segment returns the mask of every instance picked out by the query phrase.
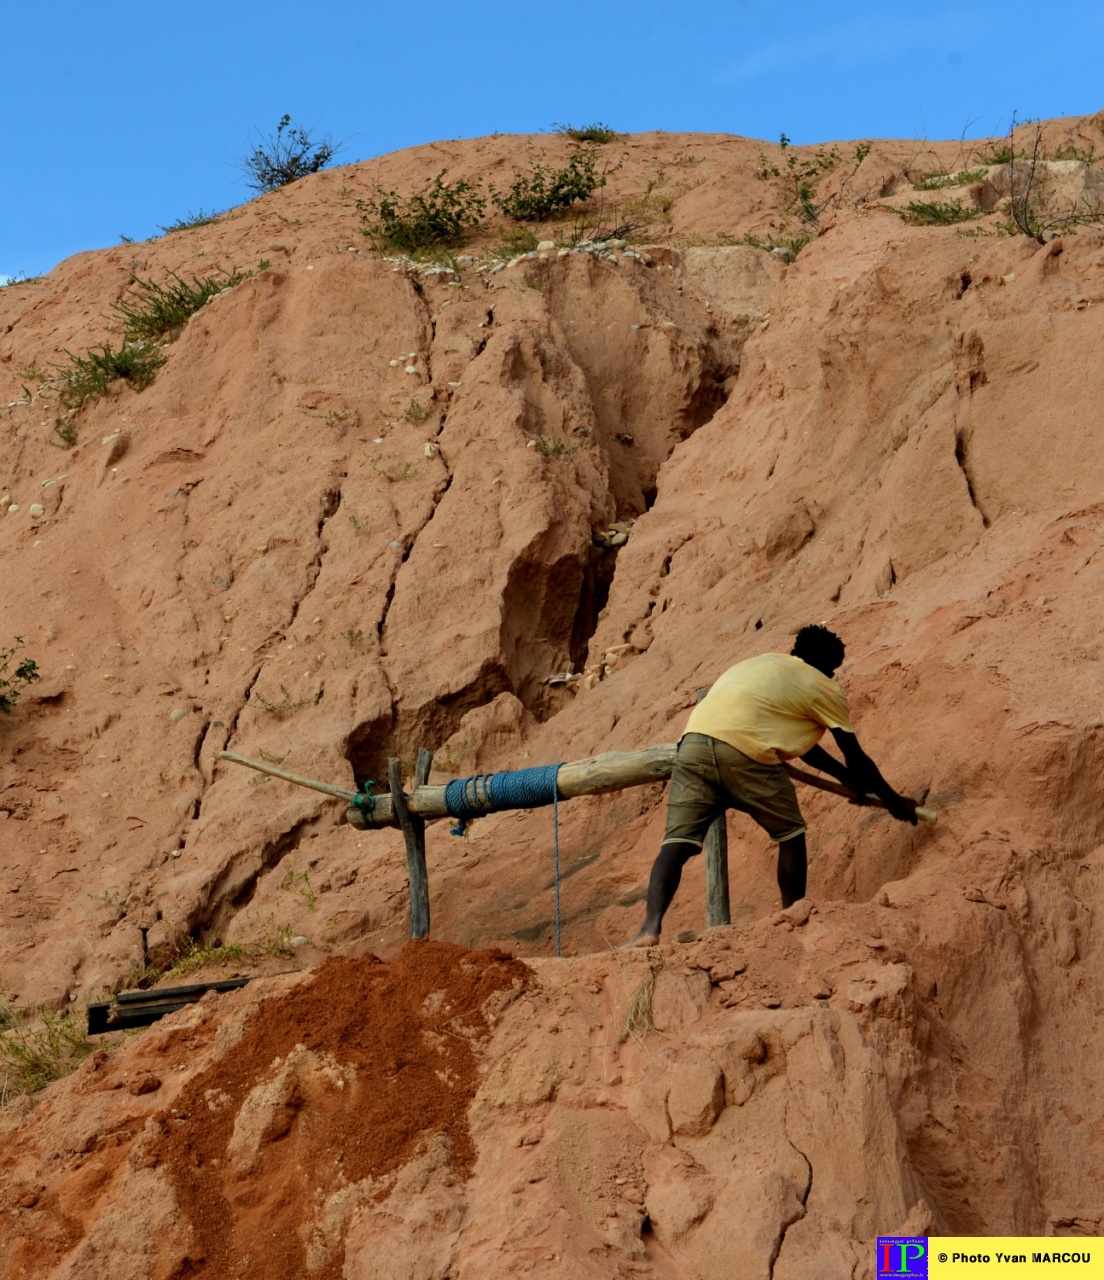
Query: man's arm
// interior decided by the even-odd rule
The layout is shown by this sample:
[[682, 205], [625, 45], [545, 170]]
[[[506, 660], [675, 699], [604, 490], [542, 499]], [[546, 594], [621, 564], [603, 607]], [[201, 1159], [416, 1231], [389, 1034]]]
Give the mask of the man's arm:
[[[847, 777], [843, 779], [863, 793], [870, 792], [877, 796], [894, 818], [917, 825], [916, 801], [898, 793], [886, 782], [872, 760], [860, 746], [855, 735], [840, 729], [831, 729], [832, 734], [844, 757]], [[825, 751], [825, 759], [832, 760]]]
[[800, 758], [812, 767], [835, 778], [842, 783], [853, 786], [855, 782], [845, 765], [838, 761], [817, 744]]

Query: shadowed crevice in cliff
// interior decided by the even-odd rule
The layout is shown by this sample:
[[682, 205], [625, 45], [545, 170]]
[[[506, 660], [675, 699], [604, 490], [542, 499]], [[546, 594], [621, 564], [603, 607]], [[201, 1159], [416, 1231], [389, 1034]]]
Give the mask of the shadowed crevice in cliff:
[[407, 772], [412, 775], [414, 760], [422, 746], [434, 750], [447, 740], [456, 729], [465, 713], [490, 702], [501, 693], [510, 691], [507, 674], [498, 663], [488, 663], [464, 689], [439, 697], [423, 707], [407, 709], [399, 703], [394, 706], [389, 720], [379, 720], [356, 728], [349, 738], [346, 753], [359, 785], [369, 778], [376, 780], [379, 791], [386, 789], [389, 758], [394, 757], [402, 761]]
[[978, 512], [986, 529], [990, 526], [990, 519], [979, 500], [975, 488], [974, 479], [970, 468], [968, 454], [968, 430], [960, 427], [955, 432], [955, 460], [963, 475], [967, 488], [971, 504]]
[[[764, 268], [765, 255], [742, 246], [672, 254], [670, 270], [614, 274], [588, 260], [559, 262], [544, 283], [543, 294], [551, 314], [585, 380], [594, 413], [596, 439], [608, 464], [611, 494], [619, 520], [639, 516], [653, 504], [659, 474], [675, 447], [709, 422], [728, 399], [739, 372], [742, 351], [775, 280], [776, 264]], [[721, 265], [711, 281], [718, 295], [708, 302], [697, 277], [703, 265], [695, 257], [703, 252]], [[713, 314], [713, 305], [749, 313], [736, 316]], [[684, 280], [697, 281], [684, 292]], [[589, 304], [580, 306], [580, 291]]]
[[572, 626], [570, 642], [570, 660], [574, 672], [582, 672], [588, 663], [590, 642], [597, 628], [600, 616], [608, 601], [616, 570], [618, 548], [592, 546], [584, 570], [577, 609]]
[[218, 923], [225, 924], [231, 916], [251, 903], [259, 881], [287, 856], [298, 848], [306, 831], [317, 825], [317, 819], [313, 817], [295, 822], [288, 830], [265, 842], [256, 857], [245, 850], [221, 869], [220, 874], [207, 885], [191, 919], [187, 921], [187, 930], [191, 933], [212, 928]]

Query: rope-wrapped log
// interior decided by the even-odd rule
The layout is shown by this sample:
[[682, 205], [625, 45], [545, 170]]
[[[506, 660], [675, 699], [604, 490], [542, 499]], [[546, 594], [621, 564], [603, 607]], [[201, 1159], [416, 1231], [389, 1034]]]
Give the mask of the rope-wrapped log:
[[[552, 803], [554, 782], [559, 799], [601, 794], [664, 779], [670, 776], [676, 748], [673, 742], [634, 752], [611, 752], [580, 761], [456, 780], [443, 786], [424, 786], [416, 788], [406, 801], [408, 810], [426, 819], [452, 816], [462, 821], [503, 809], [536, 807]], [[388, 793], [374, 797], [374, 807], [358, 804], [352, 795], [346, 819], [358, 830], [397, 825]], [[450, 808], [448, 797], [450, 789], [454, 805]]]

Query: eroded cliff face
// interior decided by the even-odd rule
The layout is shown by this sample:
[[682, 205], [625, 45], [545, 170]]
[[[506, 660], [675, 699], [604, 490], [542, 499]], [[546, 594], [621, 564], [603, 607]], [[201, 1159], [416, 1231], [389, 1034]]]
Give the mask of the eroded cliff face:
[[[661, 786], [561, 806], [564, 938], [576, 961], [538, 960], [536, 980], [479, 1050], [487, 1074], [469, 1114], [479, 1157], [469, 1178], [432, 1142], [395, 1182], [359, 1186], [342, 1224], [347, 1274], [426, 1239], [424, 1275], [511, 1273], [523, 1260], [548, 1273], [690, 1275], [787, 1275], [811, 1256], [824, 1274], [866, 1274], [869, 1239], [908, 1220], [959, 1232], [1096, 1232], [1103, 1212], [1096, 1110], [1100, 950], [1093, 937], [1104, 846], [1099, 800], [1103, 454], [1098, 439], [1104, 236], [1089, 226], [1046, 244], [999, 234], [1001, 174], [969, 191], [986, 216], [962, 229], [908, 226], [897, 215], [922, 173], [966, 166], [954, 145], [877, 144], [824, 179], [821, 232], [793, 259], [734, 241], [785, 222], [785, 190], [759, 176], [761, 144], [733, 138], [654, 135], [628, 140], [608, 198], [644, 221], [650, 245], [626, 252], [546, 254], [496, 271], [428, 271], [366, 254], [354, 202], [374, 187], [377, 163], [322, 174], [248, 205], [212, 227], [69, 260], [43, 281], [0, 290], [0, 376], [6, 389], [0, 518], [0, 644], [20, 634], [45, 675], [0, 727], [0, 978], [17, 1005], [77, 1005], [130, 979], [152, 949], [183, 934], [246, 941], [284, 926], [308, 939], [298, 958], [397, 953], [406, 928], [405, 872], [397, 832], [353, 832], [334, 801], [215, 762], [225, 747], [347, 786], [428, 745], [444, 778], [676, 739], [699, 689], [743, 656], [788, 647], [795, 627], [823, 619], [848, 641], [842, 676], [861, 740], [900, 789], [928, 788], [941, 823], [918, 831], [807, 792], [814, 916], [775, 923], [772, 851], [742, 818], [730, 818], [733, 928], [654, 955], [657, 1002], [678, 987], [681, 1013], [617, 1045], [645, 960], [596, 956], [633, 933], [663, 820]], [[7, 1113], [6, 1197], [40, 1186], [26, 1214], [28, 1275], [95, 1264], [119, 1273], [129, 1178], [161, 1179], [157, 1165], [105, 1164], [93, 1209], [78, 1173], [124, 1123], [112, 1090], [87, 1150], [62, 1139], [94, 1083], [90, 1069]], [[433, 937], [540, 958], [552, 950], [551, 815], [541, 811], [481, 819], [465, 841], [429, 829]], [[134, 279], [270, 264], [208, 305], [179, 333], [153, 386], [84, 408], [72, 451], [51, 443], [52, 409], [22, 374], [103, 339], [106, 313]], [[377, 162], [384, 186], [406, 187], [439, 170], [501, 180], [526, 154], [516, 138], [428, 147]], [[164, 1037], [179, 1089], [196, 1070], [168, 1022], [101, 1068], [134, 1075]], [[690, 868], [668, 932], [703, 927], [702, 868]], [[135, 1275], [175, 1275], [190, 1246], [183, 1237], [156, 1260], [132, 1261]], [[1048, 125], [1051, 147], [1100, 134], [1092, 120]], [[214, 1027], [253, 990], [195, 1015]], [[31, 1230], [51, 1196], [65, 1229]], [[493, 1228], [486, 1215], [507, 1188], [517, 1206]], [[174, 1193], [160, 1180], [147, 1212], [170, 1214]], [[523, 1076], [552, 1081], [539, 1098], [509, 1083]], [[1056, 166], [1049, 183], [1090, 181]]]

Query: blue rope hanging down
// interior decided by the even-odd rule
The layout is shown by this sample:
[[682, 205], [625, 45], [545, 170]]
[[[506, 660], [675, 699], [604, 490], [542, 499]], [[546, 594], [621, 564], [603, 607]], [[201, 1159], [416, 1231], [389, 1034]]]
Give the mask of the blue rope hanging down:
[[463, 835], [468, 823], [474, 819], [496, 811], [542, 807], [560, 799], [557, 778], [561, 763], [513, 771], [475, 776], [450, 782], [446, 786], [445, 801], [449, 814], [458, 820], [452, 834]]
[[555, 900], [555, 953], [557, 957], [562, 956], [561, 941], [561, 899], [560, 876], [560, 854], [558, 808], [558, 796], [554, 796], [553, 803], [554, 833], [554, 878]]

